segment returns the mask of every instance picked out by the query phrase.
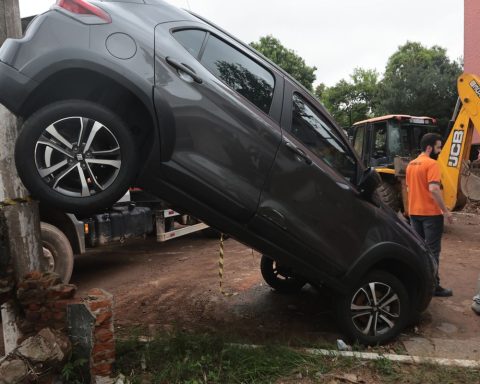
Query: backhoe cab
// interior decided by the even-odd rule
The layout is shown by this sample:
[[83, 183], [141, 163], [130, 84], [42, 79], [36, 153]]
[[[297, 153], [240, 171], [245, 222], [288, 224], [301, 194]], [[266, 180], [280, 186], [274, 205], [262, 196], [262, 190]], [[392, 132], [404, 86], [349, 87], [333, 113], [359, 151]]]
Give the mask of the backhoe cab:
[[424, 134], [432, 132], [441, 133], [435, 119], [430, 117], [422, 117], [406, 115], [387, 115], [358, 122], [353, 125], [353, 143], [355, 149], [366, 166], [375, 168], [382, 178], [382, 182], [377, 191], [384, 202], [396, 211], [403, 210], [401, 183], [395, 172], [395, 158], [402, 158], [402, 164], [415, 157], [420, 153], [420, 139]]

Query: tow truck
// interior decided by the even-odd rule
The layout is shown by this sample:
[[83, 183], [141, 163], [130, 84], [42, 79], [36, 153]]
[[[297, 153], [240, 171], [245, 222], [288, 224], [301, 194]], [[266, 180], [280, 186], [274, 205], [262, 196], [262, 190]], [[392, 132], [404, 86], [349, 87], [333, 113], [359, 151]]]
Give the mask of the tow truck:
[[59, 274], [64, 282], [69, 282], [73, 269], [75, 256], [86, 253], [89, 249], [114, 244], [121, 244], [131, 239], [155, 236], [157, 242], [164, 242], [196, 232], [202, 231], [208, 237], [218, 236], [218, 232], [204, 223], [187, 214], [177, 212], [167, 203], [144, 191], [137, 188], [131, 188], [124, 197], [112, 207], [87, 217], [83, 217], [53, 209], [48, 206], [40, 204], [41, 233], [44, 255], [48, 259], [49, 269]]

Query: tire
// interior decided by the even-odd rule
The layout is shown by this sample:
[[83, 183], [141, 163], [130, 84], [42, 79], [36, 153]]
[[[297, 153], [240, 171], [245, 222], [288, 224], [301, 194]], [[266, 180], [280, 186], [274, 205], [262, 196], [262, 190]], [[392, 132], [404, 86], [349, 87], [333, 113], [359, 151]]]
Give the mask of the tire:
[[303, 288], [307, 281], [299, 276], [295, 275], [291, 268], [279, 265], [276, 261], [267, 256], [262, 255], [260, 266], [261, 274], [267, 284], [278, 292], [290, 294], [299, 292]]
[[396, 212], [400, 211], [402, 207], [402, 201], [400, 195], [395, 188], [395, 186], [387, 182], [383, 181], [379, 186], [376, 191], [379, 197], [385, 204], [391, 208]]
[[[406, 288], [400, 280], [388, 272], [377, 270], [369, 273], [345, 295], [337, 298], [336, 305], [336, 311], [337, 319], [342, 329], [350, 340], [365, 345], [377, 345], [386, 343], [394, 338], [408, 325], [411, 316], [410, 301]], [[370, 284], [374, 284], [376, 297], [378, 304], [372, 306], [373, 296]], [[351, 308], [354, 304], [358, 308]]]
[[61, 230], [50, 224], [41, 222], [41, 237], [44, 250], [44, 254], [49, 260], [50, 267], [48, 271], [57, 273], [65, 284], [69, 282], [73, 271], [74, 261], [73, 251], [70, 242]]
[[15, 160], [19, 175], [31, 194], [39, 200], [61, 210], [78, 214], [87, 214], [109, 207], [122, 197], [137, 174], [137, 156], [133, 137], [125, 123], [114, 113], [105, 107], [85, 100], [68, 100], [50, 104], [36, 112], [25, 121], [15, 145]]

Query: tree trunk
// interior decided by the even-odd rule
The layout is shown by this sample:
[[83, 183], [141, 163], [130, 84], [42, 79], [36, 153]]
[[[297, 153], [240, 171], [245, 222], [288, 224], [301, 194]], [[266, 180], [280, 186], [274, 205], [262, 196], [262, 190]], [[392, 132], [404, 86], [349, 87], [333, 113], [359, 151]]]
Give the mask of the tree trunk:
[[[20, 199], [25, 199], [29, 194], [21, 182], [17, 174], [14, 161], [14, 147], [17, 136], [17, 118], [0, 104], [0, 214], [5, 219], [6, 227], [1, 227], [8, 233], [3, 233], [1, 237], [8, 239], [9, 256], [13, 264], [16, 279], [21, 278], [25, 273], [35, 270], [45, 270], [46, 265], [41, 244], [38, 206], [37, 202], [12, 203]], [[7, 37], [21, 38], [21, 27], [18, 0], [0, 0], [0, 46]], [[2, 308], [3, 325], [6, 353], [16, 346], [19, 335], [15, 323], [16, 315], [13, 303], [6, 303]]]

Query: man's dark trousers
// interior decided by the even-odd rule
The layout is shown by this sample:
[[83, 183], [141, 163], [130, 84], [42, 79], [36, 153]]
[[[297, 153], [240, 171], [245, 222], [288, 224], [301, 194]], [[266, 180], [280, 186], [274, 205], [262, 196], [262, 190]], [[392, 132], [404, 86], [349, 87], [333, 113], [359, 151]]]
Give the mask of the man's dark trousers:
[[[411, 224], [414, 229], [425, 241], [425, 242], [432, 253], [436, 261], [439, 267], [439, 257], [441, 249], [441, 241], [443, 233], [444, 225], [444, 219], [443, 215], [427, 216], [417, 216], [411, 215], [410, 220]], [[436, 282], [437, 286], [441, 285], [440, 284], [439, 277], [437, 271]]]

